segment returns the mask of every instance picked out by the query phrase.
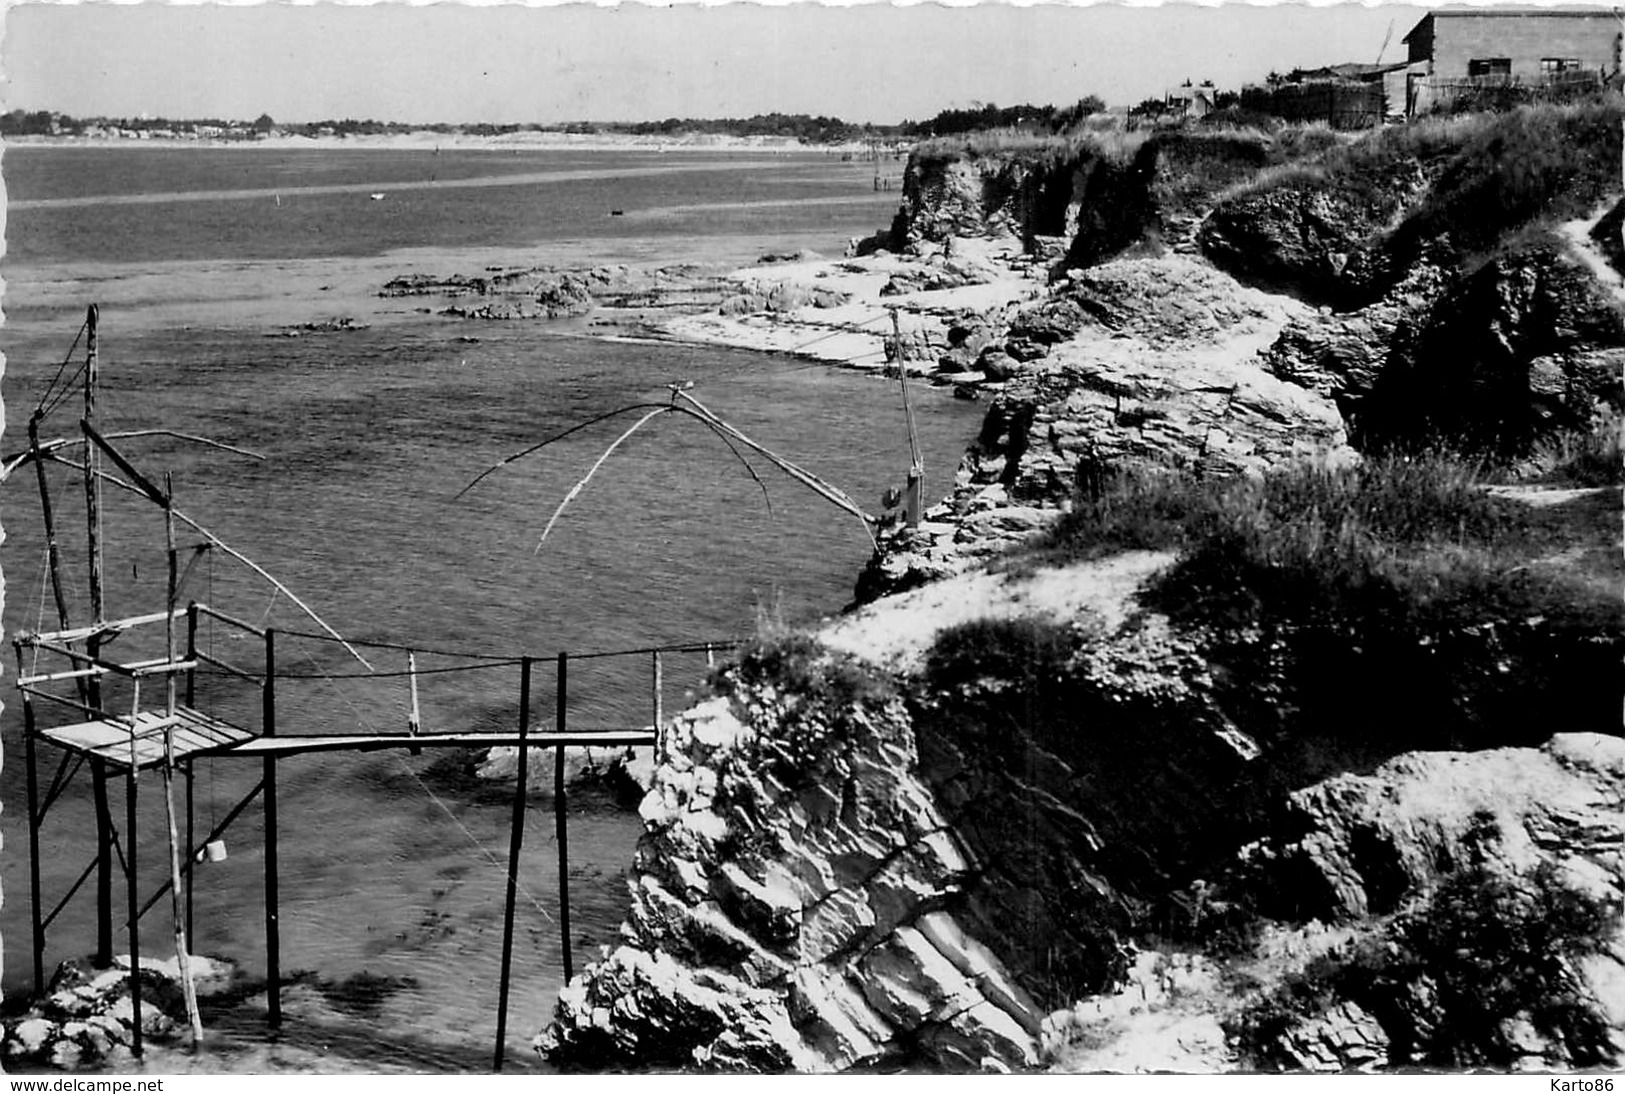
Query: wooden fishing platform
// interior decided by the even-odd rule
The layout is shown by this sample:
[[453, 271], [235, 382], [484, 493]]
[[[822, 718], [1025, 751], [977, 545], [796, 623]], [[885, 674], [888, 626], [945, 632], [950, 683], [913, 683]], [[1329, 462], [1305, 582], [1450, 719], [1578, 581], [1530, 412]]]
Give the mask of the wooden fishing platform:
[[[558, 866], [559, 931], [565, 979], [572, 977], [565, 749], [657, 745], [664, 718], [662, 655], [711, 653], [737, 645], [731, 640], [537, 657], [526, 654], [415, 650], [407, 645], [346, 640], [273, 576], [175, 507], [170, 475], [153, 482], [110, 442], [161, 434], [261, 459], [229, 445], [161, 428], [102, 434], [97, 431], [98, 309], [91, 305], [81, 332], [85, 337], [83, 438], [40, 441], [39, 424], [62, 402], [73, 381], [57, 391], [58, 372], [28, 422], [29, 449], [0, 462], [0, 481], [29, 462], [37, 473], [48, 567], [60, 627], [13, 637], [24, 724], [34, 987], [37, 997], [45, 995], [46, 930], [94, 875], [97, 934], [94, 963], [103, 968], [113, 964], [115, 866], [121, 866], [127, 902], [132, 1053], [142, 1056], [140, 920], [166, 893], [171, 899], [177, 952], [196, 1044], [203, 1032], [186, 968], [193, 917], [194, 865], [212, 857], [216, 842], [255, 799], [262, 809], [267, 1017], [273, 1029], [282, 1023], [281, 992], [277, 779], [279, 762], [307, 754], [394, 749], [515, 747], [518, 760], [512, 809], [493, 1071], [503, 1067], [518, 875], [529, 786], [527, 763], [534, 748], [551, 749]], [[367, 671], [348, 678], [407, 677], [411, 691], [407, 732], [279, 734], [277, 680], [318, 679], [337, 684], [344, 676], [277, 671], [278, 635], [340, 644]], [[105, 617], [100, 509], [104, 483], [144, 497], [164, 513], [168, 566], [165, 611], [110, 620]], [[181, 605], [176, 522], [202, 533], [206, 542], [189, 551], [217, 550], [258, 574], [323, 629], [321, 635], [254, 625], [197, 600]], [[417, 655], [421, 653], [463, 660], [436, 673], [517, 668], [517, 703], [511, 732], [420, 732]], [[648, 726], [572, 730], [568, 724], [568, 672], [572, 659], [647, 658], [652, 708]], [[40, 829], [82, 766], [90, 768], [97, 848], [89, 863], [49, 912], [43, 903]], [[91, 624], [71, 626], [46, 464], [64, 464], [83, 476]], [[256, 783], [201, 840], [195, 831], [194, 768], [198, 759], [259, 761], [262, 774]], [[138, 774], [157, 768], [168, 822], [168, 880], [143, 903], [138, 892]], [[196, 679], [202, 674], [235, 678], [259, 694], [259, 716], [233, 708], [231, 721], [200, 704]], [[552, 662], [554, 714], [551, 730], [531, 728], [532, 670]], [[218, 657], [198, 644], [199, 621], [206, 616], [234, 633], [233, 657], [250, 659], [246, 667]], [[105, 657], [106, 646], [132, 632], [145, 631], [149, 653], [161, 628], [163, 656], [119, 661]], [[765, 451], [674, 387], [672, 405], [760, 451]], [[408, 672], [377, 672], [356, 647], [405, 653]], [[54, 775], [42, 789], [37, 754], [42, 744], [62, 752]], [[108, 790], [122, 780], [125, 812], [122, 834], [114, 822]], [[767, 452], [787, 473], [831, 496], [820, 480]], [[178, 821], [172, 782], [177, 772], [185, 782], [184, 828]], [[82, 445], [82, 464], [63, 454]], [[123, 477], [101, 469], [104, 454]], [[864, 517], [848, 498], [842, 507]]]
[[[512, 731], [419, 731], [416, 655], [410, 652], [408, 673], [352, 673], [349, 678], [368, 680], [405, 674], [411, 687], [412, 709], [407, 732], [281, 734], [277, 727], [278, 635], [341, 643], [360, 659], [354, 647], [406, 648], [252, 625], [197, 600], [183, 607], [81, 627], [14, 637], [25, 729], [36, 992], [44, 992], [45, 931], [94, 872], [98, 875], [98, 956], [110, 955], [113, 926], [111, 875], [115, 857], [124, 864], [132, 955], [139, 955], [137, 923], [164, 894], [185, 892], [183, 922], [191, 933], [194, 866], [256, 798], [263, 808], [268, 1014], [273, 1027], [281, 1022], [277, 761], [312, 754], [434, 748], [516, 748], [518, 763], [510, 838], [496, 1067], [500, 1071], [504, 1042], [516, 888], [528, 787], [528, 758], [535, 748], [551, 750], [554, 762], [553, 800], [559, 861], [559, 917], [565, 978], [573, 974], [569, 932], [568, 831], [564, 756], [568, 748], [619, 748], [657, 746], [663, 718], [663, 655], [704, 653], [708, 664], [721, 642], [494, 660], [488, 655], [447, 654], [476, 660], [438, 672], [518, 668], [517, 716]], [[98, 853], [51, 912], [42, 907], [38, 829], [63, 789], [85, 761], [96, 778]], [[572, 661], [620, 657], [648, 659], [652, 722], [637, 728], [572, 729], [567, 725], [569, 668]], [[185, 781], [184, 839], [171, 827], [173, 878], [142, 904], [136, 889], [136, 775], [152, 768], [164, 773], [179, 772]], [[264, 775], [211, 831], [197, 837], [192, 771], [197, 760], [259, 760]], [[237, 678], [259, 691], [259, 718], [245, 727], [203, 709], [198, 700], [198, 674]], [[102, 648], [111, 638], [161, 626], [172, 649], [178, 624], [184, 624], [185, 654], [126, 661], [110, 660]], [[218, 620], [241, 637], [258, 639], [259, 651], [245, 667], [216, 656], [198, 642], [200, 619]], [[530, 728], [533, 669], [551, 662], [554, 676], [553, 728]], [[39, 743], [61, 749], [64, 759], [42, 801], [35, 754]], [[125, 837], [119, 838], [106, 805], [106, 785], [116, 776], [126, 783]], [[100, 708], [108, 678], [123, 680], [130, 705], [121, 713]], [[44, 725], [37, 708], [43, 703], [74, 711], [63, 724]], [[233, 655], [242, 660], [244, 646], [237, 642]], [[42, 668], [42, 657], [60, 662]]]

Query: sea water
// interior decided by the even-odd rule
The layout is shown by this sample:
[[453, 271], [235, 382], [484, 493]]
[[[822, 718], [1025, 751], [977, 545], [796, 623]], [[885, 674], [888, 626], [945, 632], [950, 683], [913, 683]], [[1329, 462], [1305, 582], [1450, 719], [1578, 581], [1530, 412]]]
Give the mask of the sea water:
[[[841, 608], [871, 547], [863, 525], [756, 460], [766, 491], [700, 423], [672, 414], [650, 421], [609, 459], [537, 548], [551, 514], [634, 415], [602, 422], [463, 488], [495, 462], [601, 413], [668, 400], [678, 382], [742, 431], [843, 488], [869, 509], [907, 473], [908, 446], [896, 384], [783, 356], [597, 340], [579, 323], [464, 323], [432, 314], [433, 300], [379, 298], [378, 287], [397, 273], [475, 274], [489, 265], [748, 260], [765, 251], [834, 250], [888, 222], [894, 198], [873, 192], [873, 167], [818, 154], [8, 148], [5, 452], [25, 448], [25, 421], [53, 391], [42, 437], [76, 435], [83, 342], [69, 353], [88, 303], [98, 302], [102, 431], [165, 428], [230, 442], [263, 460], [159, 436], [118, 442], [150, 476], [172, 475], [177, 508], [269, 570], [342, 634], [418, 649], [421, 670], [469, 664], [428, 650], [539, 659], [530, 724], [552, 724], [554, 655], [753, 635], [763, 619], [806, 620]], [[157, 1070], [484, 1070], [494, 1035], [511, 793], [432, 751], [312, 754], [279, 763], [280, 930], [286, 1028], [274, 1040], [264, 1032], [264, 995], [212, 1014], [209, 1050], [198, 1060], [166, 1056]], [[279, 638], [278, 724], [281, 734], [404, 732], [410, 703], [405, 650], [364, 648], [376, 678], [334, 643]], [[509, 1068], [539, 1067], [527, 1044], [549, 1015], [563, 976], [553, 820], [545, 797], [535, 798], [526, 824], [508, 1032]], [[616, 937], [638, 820], [605, 792], [570, 799], [571, 941], [577, 968]], [[197, 869], [194, 948], [264, 975], [263, 838], [257, 803], [226, 832], [228, 858]], [[103, 522], [110, 617], [161, 608], [165, 585], [162, 515], [146, 501], [109, 489]], [[5, 992], [30, 988], [28, 869], [19, 702], [8, 692], [3, 718]], [[32, 472], [4, 483], [5, 632], [54, 625]], [[421, 676], [420, 714], [425, 730], [508, 730], [518, 723], [517, 667]], [[189, 559], [199, 535], [182, 526], [183, 594], [283, 630], [318, 630], [293, 603], [217, 550]], [[639, 726], [651, 718], [648, 659], [573, 663], [567, 712], [572, 728]], [[46, 906], [54, 905], [88, 863], [94, 847], [87, 776], [78, 773], [40, 833]], [[977, 421], [974, 406], [915, 389], [929, 487], [944, 488]], [[77, 475], [51, 469], [74, 622], [86, 619], [83, 504]], [[257, 782], [259, 764], [219, 758], [196, 765], [197, 829], [215, 825]], [[142, 899], [168, 877], [160, 779], [145, 772], [138, 783]], [[87, 885], [49, 929], [47, 968], [94, 947], [93, 885]], [[198, 705], [255, 725], [256, 694], [222, 677], [203, 677]], [[665, 664], [667, 713], [702, 689], [703, 656]], [[200, 648], [254, 665], [255, 641], [218, 624], [199, 631]], [[170, 953], [168, 899], [143, 920], [143, 953]], [[289, 327], [342, 315], [367, 329], [284, 336]], [[113, 815], [122, 829], [123, 782], [113, 785]], [[55, 773], [57, 756], [41, 749], [42, 780]]]

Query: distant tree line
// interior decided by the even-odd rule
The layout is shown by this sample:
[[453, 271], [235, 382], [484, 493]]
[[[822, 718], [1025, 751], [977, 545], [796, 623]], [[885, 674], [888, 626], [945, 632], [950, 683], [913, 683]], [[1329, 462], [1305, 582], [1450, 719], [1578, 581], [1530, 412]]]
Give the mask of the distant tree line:
[[1067, 107], [1030, 104], [1002, 108], [993, 103], [943, 111], [928, 120], [890, 125], [859, 124], [824, 115], [771, 113], [742, 118], [676, 118], [638, 122], [505, 123], [441, 123], [419, 124], [348, 118], [279, 123], [265, 113], [251, 122], [216, 119], [116, 118], [77, 118], [56, 112], [14, 110], [0, 116], [0, 136], [47, 135], [82, 135], [88, 132], [119, 130], [236, 136], [246, 139], [275, 133], [299, 136], [368, 136], [418, 132], [496, 136], [525, 132], [559, 132], [575, 134], [615, 133], [645, 136], [674, 136], [685, 133], [795, 139], [808, 144], [830, 144], [950, 135], [986, 129], [1022, 128], [1051, 133], [1066, 131], [1087, 116], [1104, 109], [1103, 101], [1092, 94]]
[[863, 125], [847, 122], [837, 117], [796, 114], [768, 113], [745, 118], [701, 119], [673, 117], [658, 121], [604, 124], [601, 130], [641, 135], [673, 135], [686, 132], [721, 134], [738, 137], [766, 136], [797, 139], [810, 144], [842, 143], [898, 134], [898, 127]]
[[1071, 128], [1090, 115], [1105, 110], [1106, 104], [1098, 96], [1088, 95], [1069, 106], [1023, 104], [1014, 106], [1000, 107], [994, 103], [978, 104], [966, 109], [948, 109], [923, 122], [905, 121], [900, 128], [906, 136], [937, 137], [990, 129], [1027, 129], [1037, 132], [1059, 133]]

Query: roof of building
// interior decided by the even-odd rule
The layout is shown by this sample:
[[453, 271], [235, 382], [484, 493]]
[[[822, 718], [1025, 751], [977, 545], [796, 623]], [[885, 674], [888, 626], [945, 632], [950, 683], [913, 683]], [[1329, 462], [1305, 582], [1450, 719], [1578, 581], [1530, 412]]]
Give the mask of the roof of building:
[[1436, 9], [1428, 12], [1401, 40], [1407, 42], [1429, 19], [1466, 17], [1519, 18], [1531, 17], [1592, 18], [1619, 19], [1620, 15], [1618, 9], [1598, 7], [1512, 7], [1465, 6]]

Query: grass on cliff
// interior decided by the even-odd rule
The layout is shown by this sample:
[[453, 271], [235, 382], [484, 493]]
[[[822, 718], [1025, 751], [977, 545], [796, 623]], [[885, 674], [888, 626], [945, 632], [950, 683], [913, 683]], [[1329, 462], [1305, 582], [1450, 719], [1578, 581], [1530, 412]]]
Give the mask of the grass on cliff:
[[[1459, 260], [1492, 252], [1504, 238], [1530, 224], [1583, 216], [1620, 185], [1622, 99], [1616, 92], [1575, 103], [1530, 105], [1504, 112], [1429, 116], [1402, 126], [1385, 127], [1348, 144], [1333, 146], [1305, 159], [1286, 157], [1221, 195], [1227, 204], [1282, 190], [1324, 194], [1345, 207], [1366, 210], [1375, 232], [1369, 243], [1385, 245], [1403, 267], [1431, 242], [1446, 242]], [[1427, 186], [1413, 205], [1410, 188], [1419, 179]]]
[[[1625, 562], [1619, 552], [1620, 498], [1608, 490], [1542, 508], [1486, 489], [1482, 469], [1446, 454], [1374, 459], [1355, 469], [1282, 469], [1259, 479], [1204, 480], [1182, 472], [1123, 474], [1086, 495], [1015, 565], [1055, 565], [1136, 549], [1172, 549], [1179, 559], [1141, 594], [1142, 602], [1185, 628], [1219, 635], [1209, 654], [1239, 721], [1285, 737], [1298, 737], [1308, 721], [1381, 751], [1395, 734], [1427, 732], [1434, 747], [1463, 747], [1517, 739], [1542, 721], [1541, 704], [1562, 701], [1572, 729], [1617, 727], [1618, 654], [1625, 618], [1618, 591], [1625, 582]], [[1362, 691], [1366, 683], [1380, 680], [1391, 696]]]
[[1007, 159], [1043, 167], [1063, 166], [1093, 159], [1105, 159], [1121, 163], [1129, 162], [1148, 134], [1117, 129], [1090, 129], [1058, 134], [1036, 132], [1028, 129], [1002, 128], [927, 139], [917, 143], [911, 153], [913, 160], [922, 167], [983, 158]]
[[[1133, 549], [1176, 549], [1184, 561], [1166, 586], [1204, 592], [1204, 612], [1236, 605], [1236, 596], [1286, 609], [1301, 595], [1330, 610], [1350, 599], [1383, 594], [1419, 603], [1476, 587], [1507, 570], [1524, 570], [1532, 557], [1568, 544], [1562, 522], [1485, 488], [1498, 477], [1488, 465], [1440, 451], [1374, 457], [1357, 466], [1334, 469], [1303, 465], [1275, 470], [1260, 478], [1205, 479], [1179, 470], [1126, 471], [1075, 497], [1073, 507], [1026, 555], [1028, 562], [1065, 563]], [[1588, 482], [1620, 480], [1617, 431], [1599, 431], [1597, 439], [1575, 440], [1565, 472]]]

